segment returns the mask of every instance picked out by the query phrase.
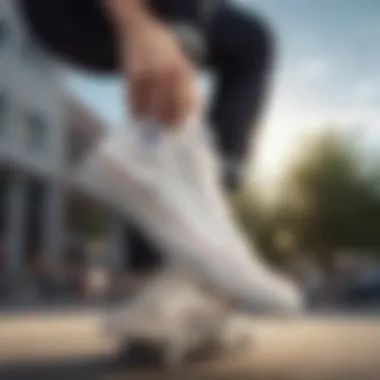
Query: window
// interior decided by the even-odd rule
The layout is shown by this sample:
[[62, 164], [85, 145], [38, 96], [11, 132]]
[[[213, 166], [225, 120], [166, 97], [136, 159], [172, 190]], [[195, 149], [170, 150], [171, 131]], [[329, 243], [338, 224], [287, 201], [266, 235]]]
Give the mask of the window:
[[68, 157], [68, 163], [71, 165], [75, 165], [81, 162], [82, 159], [84, 159], [87, 153], [89, 144], [88, 139], [86, 134], [75, 131], [69, 131], [66, 148]]
[[48, 130], [47, 123], [43, 116], [35, 112], [29, 112], [26, 116], [26, 144], [28, 148], [32, 151], [39, 152], [46, 149], [47, 144], [47, 140]]
[[0, 49], [2, 49], [8, 42], [10, 38], [10, 30], [9, 26], [4, 20], [0, 20]]
[[4, 93], [0, 93], [0, 135], [2, 135], [7, 128], [8, 120], [9, 107], [9, 103], [7, 95]]

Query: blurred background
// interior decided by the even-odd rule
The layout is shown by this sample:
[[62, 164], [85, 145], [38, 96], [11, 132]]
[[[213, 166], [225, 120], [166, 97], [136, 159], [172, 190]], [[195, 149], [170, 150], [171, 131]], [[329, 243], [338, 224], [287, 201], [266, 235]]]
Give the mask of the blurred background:
[[[310, 301], [316, 308], [380, 311], [380, 163], [378, 159], [380, 114], [380, 51], [376, 48], [380, 35], [378, 20], [380, 4], [371, 0], [306, 2], [302, 0], [289, 0], [285, 3], [274, 0], [239, 1], [240, 5], [262, 13], [270, 21], [278, 39], [279, 51], [272, 92], [260, 134], [252, 149], [252, 161], [244, 188], [231, 199], [243, 227], [261, 254], [301, 283], [310, 294]], [[124, 106], [121, 79], [114, 77], [96, 77], [66, 67], [48, 55], [28, 31], [17, 9], [17, 2], [3, 0], [0, 4], [0, 308], [24, 307], [31, 308], [49, 304], [66, 305], [101, 304], [124, 293], [136, 280], [130, 263], [134, 253], [128, 251], [128, 218], [110, 205], [110, 193], [95, 185], [102, 182], [102, 171], [92, 173], [96, 178], [79, 183], [72, 181], [73, 172], [109, 130], [127, 127], [123, 117], [129, 118]], [[212, 90], [213, 78], [206, 73], [199, 80], [206, 94]]]

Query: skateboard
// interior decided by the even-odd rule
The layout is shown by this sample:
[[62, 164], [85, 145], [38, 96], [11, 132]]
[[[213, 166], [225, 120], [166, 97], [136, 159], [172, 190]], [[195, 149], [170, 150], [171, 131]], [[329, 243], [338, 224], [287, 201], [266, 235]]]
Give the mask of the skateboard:
[[241, 316], [220, 306], [220, 301], [204, 293], [195, 285], [185, 279], [168, 276], [153, 281], [133, 299], [126, 302], [109, 313], [105, 326], [107, 331], [118, 344], [117, 362], [129, 367], [145, 367], [169, 369], [175, 369], [190, 363], [202, 362], [220, 357], [238, 353], [252, 346], [253, 340], [249, 332], [241, 321]]

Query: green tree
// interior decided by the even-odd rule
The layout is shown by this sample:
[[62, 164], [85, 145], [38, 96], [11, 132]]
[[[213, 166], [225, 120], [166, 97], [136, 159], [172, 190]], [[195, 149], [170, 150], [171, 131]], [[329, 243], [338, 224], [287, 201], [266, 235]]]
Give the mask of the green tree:
[[98, 238], [106, 233], [109, 220], [107, 212], [103, 209], [99, 207], [94, 206], [92, 207], [88, 207], [85, 214], [83, 215], [82, 224], [85, 233], [87, 237], [92, 238]]
[[380, 235], [378, 230], [380, 226], [380, 172], [375, 170], [371, 172], [364, 170], [363, 161], [359, 144], [356, 135], [342, 136], [333, 127], [312, 140], [305, 142], [304, 152], [291, 168], [285, 182], [281, 205], [278, 211], [282, 216], [282, 221], [295, 235], [299, 248], [312, 253], [317, 257], [326, 270], [332, 265], [333, 253], [339, 249], [348, 247], [357, 248], [376, 248], [380, 246]]
[[[334, 272], [334, 252], [345, 248], [362, 249], [378, 249], [380, 242], [380, 170], [365, 170], [360, 142], [357, 135], [343, 135], [337, 132], [336, 127], [325, 128], [321, 134], [303, 141], [303, 148], [286, 171], [278, 200], [272, 208], [265, 205], [265, 194], [261, 193], [253, 186], [235, 196], [234, 205], [242, 225], [255, 244], [272, 262], [284, 265], [287, 260], [296, 259], [301, 255], [306, 255], [316, 260], [326, 272]], [[289, 237], [286, 244], [279, 244], [279, 237]]]

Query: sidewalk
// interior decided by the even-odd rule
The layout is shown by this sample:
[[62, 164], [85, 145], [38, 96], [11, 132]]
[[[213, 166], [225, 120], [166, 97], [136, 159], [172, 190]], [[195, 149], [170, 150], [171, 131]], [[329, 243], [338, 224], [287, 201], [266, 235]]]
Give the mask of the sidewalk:
[[[166, 372], [161, 376], [145, 374], [135, 375], [121, 370], [116, 374], [112, 371], [102, 376], [77, 376], [74, 380], [111, 379], [145, 379], [154, 380], [187, 378], [208, 379], [301, 379], [308, 380], [323, 379], [372, 380], [379, 379], [380, 363], [378, 359], [380, 348], [380, 324], [378, 320], [370, 321], [330, 320], [307, 319], [300, 321], [276, 322], [272, 321], [252, 320], [246, 332], [254, 334], [256, 343], [252, 349], [236, 356], [218, 358], [204, 366], [190, 366], [171, 373]], [[63, 377], [59, 369], [52, 376], [42, 375], [38, 377], [33, 372], [33, 364], [49, 361], [53, 362], [84, 358], [105, 358], [106, 361], [115, 354], [114, 347], [99, 329], [99, 317], [87, 315], [76, 317], [65, 317], [27, 320], [23, 318], [12, 320], [0, 327], [0, 364], [11, 366], [19, 369], [31, 363], [26, 376], [19, 376], [17, 380], [31, 379], [73, 379], [73, 377]], [[6, 374], [0, 372], [0, 378], [13, 379]]]

